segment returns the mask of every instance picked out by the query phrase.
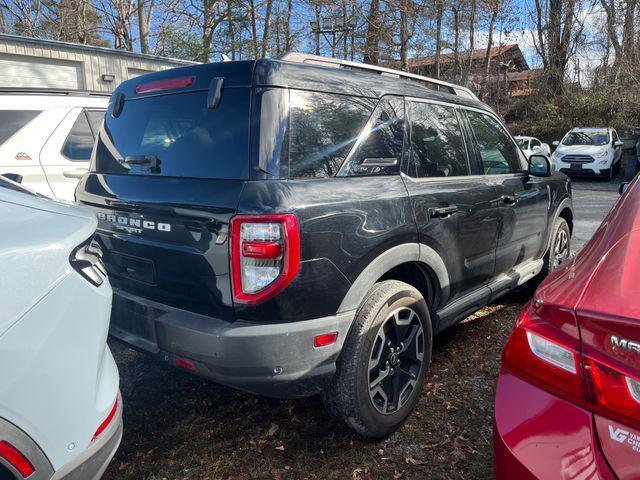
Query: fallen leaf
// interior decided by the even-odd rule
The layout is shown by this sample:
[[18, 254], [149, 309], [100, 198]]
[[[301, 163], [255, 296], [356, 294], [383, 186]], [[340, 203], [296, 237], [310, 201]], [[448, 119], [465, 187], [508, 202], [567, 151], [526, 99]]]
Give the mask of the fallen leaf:
[[267, 436], [273, 436], [278, 432], [279, 428], [278, 424], [272, 423], [267, 433]]

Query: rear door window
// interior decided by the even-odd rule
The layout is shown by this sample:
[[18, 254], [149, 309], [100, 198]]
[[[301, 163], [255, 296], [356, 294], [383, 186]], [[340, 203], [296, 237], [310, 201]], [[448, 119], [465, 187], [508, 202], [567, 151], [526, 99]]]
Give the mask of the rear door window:
[[469, 167], [461, 128], [454, 108], [421, 102], [409, 102], [410, 120], [411, 156], [412, 162], [409, 171], [410, 175], [419, 178], [461, 176], [469, 175]]
[[207, 91], [199, 91], [126, 100], [117, 119], [108, 111], [96, 147], [95, 170], [100, 173], [148, 175], [182, 177], [228, 179], [243, 179], [248, 177], [249, 159], [250, 88], [229, 88], [224, 90], [220, 103], [214, 109], [207, 106]]
[[82, 111], [73, 126], [68, 135], [62, 148], [62, 154], [68, 159], [74, 161], [89, 161], [94, 142], [94, 137], [85, 111]]
[[96, 137], [101, 127], [105, 117], [105, 110], [86, 110], [86, 114], [88, 118], [91, 128]]
[[360, 134], [358, 140], [339, 173], [340, 176], [389, 175], [398, 173], [402, 156], [404, 135], [404, 99], [400, 97], [387, 96], [380, 100], [370, 120]]
[[343, 95], [291, 90], [290, 94], [289, 129], [289, 170], [291, 178], [318, 178], [335, 176], [355, 143], [360, 132], [364, 127], [374, 108], [377, 101], [373, 99]]
[[37, 116], [42, 111], [30, 110], [0, 110], [0, 146], [21, 129]]
[[473, 132], [479, 152], [484, 174], [490, 175], [515, 173], [523, 170], [523, 166], [520, 160], [520, 156], [519, 151], [515, 144], [503, 129], [499, 122], [489, 115], [473, 111], [466, 111]]

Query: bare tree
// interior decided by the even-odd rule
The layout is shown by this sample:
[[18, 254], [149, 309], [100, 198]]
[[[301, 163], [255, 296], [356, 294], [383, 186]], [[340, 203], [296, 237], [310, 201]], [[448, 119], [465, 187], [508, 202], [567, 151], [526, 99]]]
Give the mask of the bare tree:
[[584, 24], [577, 20], [578, 6], [575, 0], [535, 0], [535, 12], [537, 28], [537, 41], [535, 41], [535, 48], [542, 59], [545, 70], [547, 84], [551, 94], [558, 95], [563, 94], [564, 82], [569, 60], [575, 51], [577, 43], [583, 32]]
[[113, 36], [114, 42], [114, 48], [133, 51], [132, 19], [136, 11], [134, 0], [96, 0], [96, 8], [103, 18], [104, 28]]
[[146, 0], [138, 0], [137, 8], [140, 49], [142, 53], [149, 53], [149, 40], [150, 28], [155, 4], [155, 0], [149, 0], [148, 5]]
[[266, 0], [266, 11], [265, 15], [263, 33], [261, 53], [261, 57], [264, 58], [267, 56], [268, 47], [269, 43], [269, 37], [271, 22], [271, 15], [273, 4], [273, 0]]
[[441, 75], [441, 62], [442, 40], [442, 27], [444, 11], [445, 9], [444, 0], [435, 0], [436, 33], [435, 42], [435, 77], [440, 79]]
[[16, 33], [26, 36], [37, 37], [39, 30], [39, 26], [43, 13], [43, 4], [41, 0], [0, 0], [0, 10], [5, 10], [12, 19], [13, 28]]
[[370, 5], [367, 17], [367, 29], [364, 47], [364, 62], [376, 65], [379, 63], [379, 53], [381, 33], [381, 29], [380, 0], [370, 0]]

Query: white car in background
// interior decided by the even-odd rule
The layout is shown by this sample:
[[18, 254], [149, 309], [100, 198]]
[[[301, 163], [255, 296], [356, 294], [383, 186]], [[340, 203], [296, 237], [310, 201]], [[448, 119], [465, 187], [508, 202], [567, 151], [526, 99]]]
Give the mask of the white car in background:
[[88, 170], [90, 157], [95, 137], [102, 123], [109, 99], [108, 94], [95, 94], [73, 91], [64, 92], [40, 90], [20, 91], [4, 88], [0, 92], [0, 174], [9, 173], [22, 175], [22, 184], [42, 194], [62, 200], [73, 201], [75, 188], [79, 179]]
[[541, 154], [549, 157], [551, 154], [550, 150], [550, 146], [546, 143], [541, 142], [541, 141], [534, 137], [526, 136], [516, 136], [514, 137], [520, 148], [528, 159], [532, 154]]
[[556, 169], [570, 175], [597, 175], [609, 180], [620, 170], [623, 143], [619, 138], [615, 129], [611, 128], [574, 128], [566, 134], [560, 142], [553, 142], [556, 148], [551, 157]]
[[106, 342], [110, 317], [112, 291], [100, 258], [100, 248], [91, 242], [97, 225], [96, 217], [86, 208], [50, 200], [0, 176], [0, 403], [0, 480], [94, 480], [100, 478], [119, 445], [122, 434], [122, 404], [120, 395], [118, 370]]

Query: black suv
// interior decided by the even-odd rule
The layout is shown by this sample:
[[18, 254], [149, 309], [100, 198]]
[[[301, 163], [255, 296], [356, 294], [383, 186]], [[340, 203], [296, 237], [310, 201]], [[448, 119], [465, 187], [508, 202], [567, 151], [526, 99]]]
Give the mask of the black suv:
[[114, 290], [111, 335], [134, 347], [156, 355], [167, 362], [220, 383], [262, 395], [292, 398], [322, 393], [328, 411], [365, 437], [383, 437], [396, 429], [416, 404], [430, 360], [433, 336], [517, 286], [551, 269], [568, 256], [572, 222], [570, 183], [564, 175], [552, 172], [546, 157], [533, 156], [530, 166], [498, 116], [467, 89], [425, 78], [365, 65], [293, 54], [288, 59], [230, 62], [192, 66], [145, 75], [122, 83], [114, 93], [93, 152], [91, 167], [76, 191], [77, 200], [93, 208], [99, 220], [98, 237]]

